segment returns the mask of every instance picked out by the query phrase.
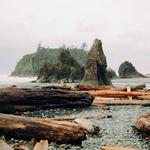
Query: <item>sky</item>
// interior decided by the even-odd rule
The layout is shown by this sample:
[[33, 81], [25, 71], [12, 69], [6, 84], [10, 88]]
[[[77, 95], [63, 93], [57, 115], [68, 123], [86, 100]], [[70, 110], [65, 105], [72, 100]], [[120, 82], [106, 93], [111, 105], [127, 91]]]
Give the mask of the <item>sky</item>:
[[150, 24], [150, 0], [0, 0], [0, 73], [10, 73], [14, 68], [16, 64], [23, 55], [35, 52], [39, 42], [41, 42], [44, 47], [59, 47], [65, 43], [67, 46], [74, 45], [80, 46], [84, 42], [88, 43], [88, 48], [90, 48], [94, 39], [97, 38], [102, 39], [103, 47], [107, 60], [108, 66], [116, 70], [117, 71], [121, 63], [127, 60], [132, 62], [138, 70], [143, 73], [150, 73]]

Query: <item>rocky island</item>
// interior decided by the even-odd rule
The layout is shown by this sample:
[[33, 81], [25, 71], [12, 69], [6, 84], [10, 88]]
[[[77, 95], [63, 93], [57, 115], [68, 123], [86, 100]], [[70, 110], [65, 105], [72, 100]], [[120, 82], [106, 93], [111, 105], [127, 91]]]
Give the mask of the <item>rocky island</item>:
[[40, 69], [38, 77], [38, 81], [41, 82], [56, 82], [60, 80], [67, 80], [67, 82], [77, 82], [81, 81], [84, 75], [84, 67], [83, 67], [71, 56], [70, 52], [66, 50], [62, 50], [58, 59], [60, 61], [56, 64], [53, 64], [45, 63], [44, 67]]
[[137, 71], [136, 68], [132, 65], [133, 64], [128, 61], [126, 61], [120, 65], [118, 73], [119, 73], [119, 77], [122, 78], [144, 78], [145, 76]]
[[43, 68], [44, 64], [47, 63], [51, 64], [55, 64], [59, 62], [59, 57], [62, 50], [63, 49], [64, 49], [70, 52], [71, 56], [82, 66], [84, 65], [87, 57], [87, 53], [89, 53], [85, 50], [76, 48], [52, 48], [38, 47], [36, 52], [32, 54], [28, 54], [22, 57], [24, 58], [20, 59], [16, 66], [14, 70], [11, 74], [11, 76], [19, 76], [23, 77], [30, 76], [37, 76], [39, 72], [40, 69]]

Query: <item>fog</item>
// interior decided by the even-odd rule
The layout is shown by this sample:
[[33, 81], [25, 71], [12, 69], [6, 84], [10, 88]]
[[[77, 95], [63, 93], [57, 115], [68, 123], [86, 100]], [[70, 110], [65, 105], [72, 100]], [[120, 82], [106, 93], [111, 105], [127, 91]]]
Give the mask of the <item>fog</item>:
[[116, 70], [123, 61], [128, 60], [132, 62], [136, 66], [137, 70], [143, 73], [147, 73], [150, 72], [149, 62], [150, 50], [150, 0], [77, 0], [9, 0], [0, 0], [0, 73], [10, 73], [14, 68], [18, 60], [25, 54], [32, 53], [36, 51], [37, 44], [41, 41], [42, 45], [46, 47], [58, 47], [64, 44], [68, 45], [75, 45], [79, 46], [85, 41], [90, 47], [94, 39], [97, 38], [101, 39], [103, 43], [103, 48], [106, 55], [107, 56], [108, 66]]

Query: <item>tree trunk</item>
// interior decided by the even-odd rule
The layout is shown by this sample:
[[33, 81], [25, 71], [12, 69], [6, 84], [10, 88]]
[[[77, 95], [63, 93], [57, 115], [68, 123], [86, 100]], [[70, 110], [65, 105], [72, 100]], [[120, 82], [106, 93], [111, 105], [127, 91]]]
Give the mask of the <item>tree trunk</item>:
[[32, 111], [36, 110], [53, 108], [60, 107], [87, 107], [91, 105], [95, 97], [88, 93], [81, 93], [79, 92], [54, 89], [44, 88], [27, 89], [25, 88], [17, 88], [13, 87], [15, 88], [8, 88], [0, 89], [0, 112], [5, 113], [10, 113], [28, 111]]
[[42, 119], [26, 117], [12, 115], [4, 114], [0, 114], [0, 133], [4, 134], [7, 137], [11, 137], [19, 139], [32, 139], [30, 138], [42, 139], [56, 142], [61, 143], [81, 143], [81, 141], [86, 139], [86, 135], [83, 129], [76, 124], [74, 123], [59, 121], [51, 121], [47, 119]]

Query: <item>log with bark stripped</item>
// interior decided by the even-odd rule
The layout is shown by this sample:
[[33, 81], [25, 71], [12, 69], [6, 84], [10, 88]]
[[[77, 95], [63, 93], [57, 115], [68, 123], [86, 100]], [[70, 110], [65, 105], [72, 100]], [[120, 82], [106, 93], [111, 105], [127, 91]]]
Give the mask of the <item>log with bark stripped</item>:
[[50, 141], [54, 141], [60, 143], [81, 143], [81, 141], [86, 139], [86, 135], [83, 128], [79, 127], [77, 124], [68, 122], [58, 121], [51, 121], [47, 119], [40, 119], [36, 118], [24, 117], [12, 115], [4, 114], [0, 114], [0, 133], [4, 134], [7, 137], [11, 137], [19, 139], [30, 139], [32, 138], [49, 140]]
[[122, 97], [126, 97], [130, 96], [134, 97], [139, 96], [150, 96], [150, 92], [132, 92], [118, 91], [114, 91], [106, 90], [100, 91], [102, 90], [99, 90], [95, 91], [90, 91], [88, 92], [94, 96], [105, 97], [118, 97], [116, 98]]
[[94, 101], [92, 105], [95, 106], [111, 105], [139, 105], [146, 106], [150, 106], [150, 100], [134, 100], [120, 99], [105, 99], [103, 100], [102, 98], [98, 98], [98, 96]]
[[105, 146], [101, 147], [101, 150], [140, 150], [137, 148], [131, 148], [125, 147], [127, 148], [123, 147], [114, 147]]
[[22, 88], [10, 87], [12, 88], [6, 88], [0, 89], [0, 112], [5, 113], [13, 113], [17, 111], [19, 112], [28, 111], [32, 111], [36, 110], [53, 108], [60, 107], [87, 107], [91, 105], [95, 97], [88, 93], [84, 93], [72, 91], [44, 88], [36, 88], [32, 89]]

